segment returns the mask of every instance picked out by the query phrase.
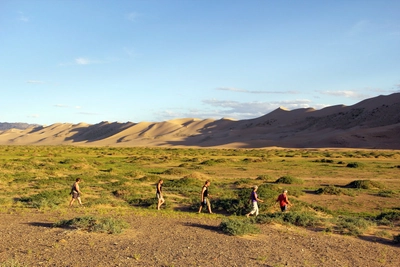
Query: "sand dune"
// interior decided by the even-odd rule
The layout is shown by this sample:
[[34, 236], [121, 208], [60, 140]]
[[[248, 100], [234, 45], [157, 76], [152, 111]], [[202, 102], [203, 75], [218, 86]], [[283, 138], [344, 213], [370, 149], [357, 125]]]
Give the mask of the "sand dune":
[[238, 148], [263, 148], [270, 147], [315, 148], [329, 147], [342, 148], [365, 148], [400, 149], [400, 92], [385, 96], [380, 96], [364, 100], [352, 106], [337, 105], [318, 110], [310, 108], [298, 109], [290, 111], [280, 108], [258, 118], [238, 121], [224, 118], [219, 120], [190, 118], [177, 119], [161, 122], [144, 122], [136, 123], [102, 122], [92, 125], [84, 123], [74, 124], [60, 123], [21, 130], [13, 129], [0, 131], [0, 145], [75, 145], [98, 146], [133, 146], [201, 147]]

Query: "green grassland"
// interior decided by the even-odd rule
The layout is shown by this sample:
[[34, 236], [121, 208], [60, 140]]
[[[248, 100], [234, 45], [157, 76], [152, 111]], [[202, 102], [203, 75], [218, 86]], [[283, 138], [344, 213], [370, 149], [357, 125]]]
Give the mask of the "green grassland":
[[[400, 151], [309, 149], [209, 149], [179, 148], [133, 148], [54, 146], [0, 146], [0, 212], [23, 212], [32, 210], [49, 211], [64, 211], [68, 209], [70, 187], [77, 177], [81, 178], [82, 199], [85, 206], [85, 212], [102, 214], [136, 212], [156, 212], [155, 186], [158, 180], [163, 178], [166, 203], [162, 212], [172, 216], [176, 214], [195, 214], [198, 210], [201, 188], [206, 180], [210, 180], [211, 203], [216, 216], [237, 218], [249, 211], [248, 197], [253, 185], [259, 185], [259, 197], [266, 201], [260, 205], [261, 216], [251, 221], [257, 223], [289, 223], [305, 227], [321, 228], [323, 231], [358, 235], [372, 228], [382, 236], [395, 237], [400, 228]], [[281, 214], [275, 204], [275, 200], [283, 188], [289, 190], [289, 198], [294, 204], [289, 213]]]

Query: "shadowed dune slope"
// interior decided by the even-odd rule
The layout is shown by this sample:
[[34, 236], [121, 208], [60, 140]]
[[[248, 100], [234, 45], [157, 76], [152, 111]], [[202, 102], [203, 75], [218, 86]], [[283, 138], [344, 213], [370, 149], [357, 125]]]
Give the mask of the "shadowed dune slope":
[[93, 125], [82, 123], [78, 124], [58, 123], [47, 126], [40, 126], [23, 130], [12, 129], [0, 131], [0, 145], [75, 145], [98, 146], [132, 146], [198, 147], [243, 148], [282, 147], [299, 148], [319, 148], [323, 147], [400, 149], [400, 92], [385, 96], [380, 96], [364, 100], [352, 106], [337, 105], [318, 110], [310, 108], [289, 111], [279, 108], [259, 118], [237, 121], [225, 118], [218, 120], [189, 118], [177, 119], [161, 122], [120, 123], [116, 122], [103, 122]]

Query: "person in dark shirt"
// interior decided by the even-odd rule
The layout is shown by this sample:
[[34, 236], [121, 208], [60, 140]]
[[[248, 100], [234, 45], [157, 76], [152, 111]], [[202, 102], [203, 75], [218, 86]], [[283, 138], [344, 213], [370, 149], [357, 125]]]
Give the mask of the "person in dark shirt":
[[161, 178], [157, 184], [156, 189], [156, 196], [158, 200], [157, 208], [159, 211], [161, 206], [164, 202], [165, 204], [164, 196], [163, 198], [163, 193], [162, 189], [163, 181]]
[[80, 190], [79, 183], [81, 182], [81, 178], [77, 178], [75, 182], [72, 186], [71, 191], [72, 198], [69, 204], [70, 208], [76, 199], [77, 200], [80, 205], [83, 205], [81, 201], [81, 197], [80, 197], [82, 192]]
[[250, 217], [248, 216], [255, 214], [253, 215], [258, 216], [259, 213], [258, 202], [263, 202], [263, 200], [259, 199], [257, 193], [258, 186], [254, 186], [252, 191], [250, 195], [250, 201], [252, 205], [253, 208], [252, 209], [249, 213], [246, 214], [246, 217]]
[[207, 206], [209, 213], [212, 214], [211, 206], [210, 203], [209, 199], [210, 195], [208, 191], [208, 187], [210, 186], [210, 181], [207, 180], [202, 188], [201, 195], [201, 202], [198, 213], [201, 213], [203, 207]]

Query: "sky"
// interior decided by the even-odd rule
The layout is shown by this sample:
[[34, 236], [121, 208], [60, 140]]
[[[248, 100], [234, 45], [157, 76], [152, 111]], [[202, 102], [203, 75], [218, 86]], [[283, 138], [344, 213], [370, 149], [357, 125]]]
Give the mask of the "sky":
[[400, 0], [328, 0], [324, 1], [300, 0], [240, 0], [46, 0], [0, 0], [0, 122], [19, 122], [49, 125], [56, 123], [84, 123], [95, 124], [103, 121], [116, 122], [158, 122], [183, 118], [215, 119], [228, 118], [236, 120], [258, 118], [280, 107], [290, 110], [309, 107], [317, 109], [335, 105], [353, 105], [368, 98], [400, 92]]

